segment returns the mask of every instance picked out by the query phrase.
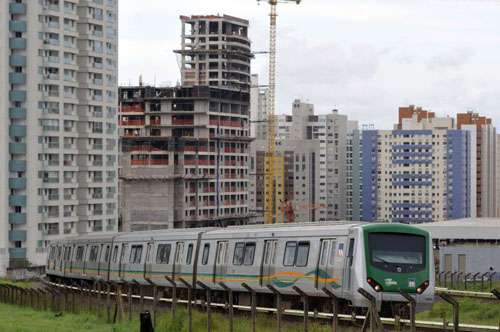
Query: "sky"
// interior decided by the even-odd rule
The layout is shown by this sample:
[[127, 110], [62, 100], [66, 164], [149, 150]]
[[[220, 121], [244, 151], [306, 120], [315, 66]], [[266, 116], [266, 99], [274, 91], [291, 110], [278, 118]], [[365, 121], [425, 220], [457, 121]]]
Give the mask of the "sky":
[[[315, 104], [315, 113], [321, 114], [336, 109], [363, 124], [372, 124], [381, 129], [391, 128], [396, 121], [398, 107], [413, 104], [434, 111], [441, 117], [471, 110], [493, 118], [495, 123], [500, 127], [500, 1], [476, 0], [303, 0], [300, 5], [292, 3], [278, 5], [277, 114], [291, 113], [291, 105], [295, 98]], [[172, 50], [180, 48], [181, 37], [180, 15], [226, 14], [245, 18], [250, 21], [249, 33], [254, 51], [266, 51], [268, 47], [269, 6], [266, 1], [246, 0], [120, 0], [119, 81], [121, 85], [136, 85], [141, 74], [145, 83], [161, 86], [176, 84], [180, 78], [178, 60]], [[267, 84], [267, 55], [257, 55], [252, 64], [252, 73], [260, 74], [260, 84]]]

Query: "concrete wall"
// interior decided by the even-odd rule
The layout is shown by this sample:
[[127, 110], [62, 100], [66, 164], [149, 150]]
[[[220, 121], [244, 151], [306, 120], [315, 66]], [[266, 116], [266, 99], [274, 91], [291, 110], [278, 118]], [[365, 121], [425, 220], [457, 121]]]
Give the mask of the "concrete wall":
[[496, 278], [500, 278], [500, 245], [481, 245], [477, 246], [473, 245], [465, 245], [455, 246], [452, 245], [448, 246], [441, 246], [439, 254], [440, 260], [439, 264], [440, 268], [440, 271], [445, 271], [445, 255], [451, 255], [452, 261], [452, 272], [459, 271], [458, 255], [466, 255], [465, 273], [477, 273], [479, 272], [484, 273], [490, 271], [490, 267], [499, 274]]

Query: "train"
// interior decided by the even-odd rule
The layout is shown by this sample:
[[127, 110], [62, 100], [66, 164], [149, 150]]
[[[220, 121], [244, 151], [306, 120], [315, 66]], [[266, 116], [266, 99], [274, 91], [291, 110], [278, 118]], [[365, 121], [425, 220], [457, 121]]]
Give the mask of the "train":
[[271, 286], [289, 299], [297, 298], [296, 286], [319, 304], [331, 303], [323, 289], [328, 288], [339, 300], [343, 307], [366, 309], [368, 302], [357, 290], [362, 287], [376, 298], [378, 311], [390, 311], [402, 306], [406, 301], [400, 294], [401, 289], [415, 298], [417, 311], [430, 309], [434, 300], [435, 287], [432, 242], [429, 232], [409, 225], [390, 223], [333, 223], [236, 226], [221, 228], [177, 229], [85, 236], [55, 241], [50, 244], [46, 273], [49, 278], [61, 280], [96, 280], [170, 287], [172, 280], [180, 290], [186, 287], [181, 278], [196, 289], [200, 289], [200, 282], [213, 290], [223, 292], [222, 283], [233, 291], [235, 302], [241, 304], [248, 300], [248, 291], [242, 284], [246, 284], [257, 293], [260, 302], [271, 300]]

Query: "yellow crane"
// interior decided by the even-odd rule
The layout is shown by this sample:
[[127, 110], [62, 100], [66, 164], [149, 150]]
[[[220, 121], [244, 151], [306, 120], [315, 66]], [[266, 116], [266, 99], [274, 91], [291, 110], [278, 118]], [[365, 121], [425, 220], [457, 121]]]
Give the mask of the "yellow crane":
[[[270, 6], [270, 25], [269, 48], [268, 90], [266, 116], [267, 118], [267, 146], [265, 162], [265, 223], [268, 224], [274, 223], [274, 217], [276, 213], [275, 185], [276, 179], [276, 164], [277, 160], [275, 150], [275, 129], [276, 124], [275, 113], [275, 101], [276, 79], [276, 51], [277, 29], [277, 3], [289, 3], [294, 2], [299, 5], [302, 0], [257, 0], [258, 2], [263, 1], [267, 1]], [[282, 170], [282, 167], [277, 168]], [[281, 179], [284, 177], [281, 174]]]

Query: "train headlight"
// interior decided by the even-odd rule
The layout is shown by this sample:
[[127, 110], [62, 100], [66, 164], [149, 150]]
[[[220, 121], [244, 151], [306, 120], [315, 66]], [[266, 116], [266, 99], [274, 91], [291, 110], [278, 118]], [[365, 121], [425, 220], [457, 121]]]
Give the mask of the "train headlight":
[[383, 287], [377, 282], [373, 279], [371, 278], [367, 278], [367, 281], [370, 286], [377, 292], [379, 292], [383, 291]]
[[418, 294], [422, 294], [428, 287], [429, 285], [429, 281], [424, 281], [416, 290], [416, 291]]

